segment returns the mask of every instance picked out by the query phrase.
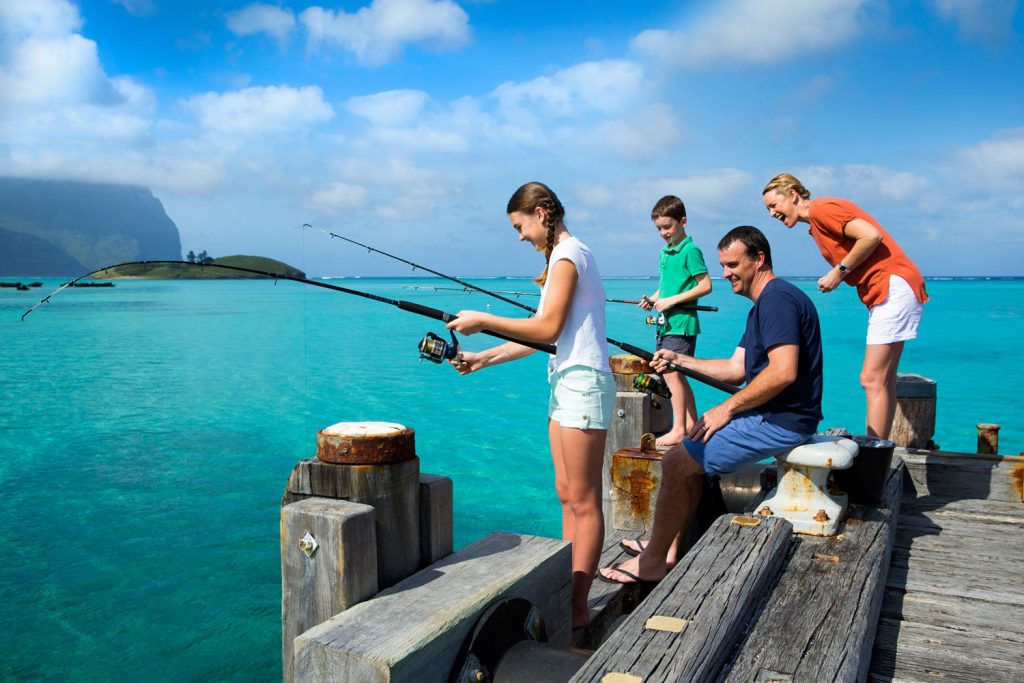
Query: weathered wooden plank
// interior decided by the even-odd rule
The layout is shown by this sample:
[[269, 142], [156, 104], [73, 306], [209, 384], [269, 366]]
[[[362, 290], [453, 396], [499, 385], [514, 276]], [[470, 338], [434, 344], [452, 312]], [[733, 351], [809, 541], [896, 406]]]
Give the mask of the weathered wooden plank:
[[300, 681], [330, 681], [445, 683], [461, 646], [483, 611], [496, 599], [511, 596], [527, 599], [542, 612], [552, 643], [567, 645], [570, 637], [571, 546], [559, 540], [504, 533], [495, 533], [445, 558], [368, 600], [301, 634], [295, 641], [295, 680]]
[[914, 561], [909, 568], [895, 563], [889, 568], [887, 587], [909, 591], [920, 591], [1007, 604], [1024, 605], [1024, 592], [1011, 578], [1014, 568], [1006, 567], [1001, 570], [972, 573], [963, 571], [956, 571], [948, 565], [940, 565]]
[[991, 638], [1024, 644], [1024, 606], [1002, 603], [997, 603], [948, 595], [916, 591], [909, 592], [887, 588], [880, 617], [911, 622], [963, 631], [974, 638], [981, 648]]
[[897, 448], [894, 453], [901, 458], [908, 467], [907, 489], [918, 497], [935, 496], [954, 500], [973, 499], [1024, 503], [1024, 458], [1017, 456], [992, 456], [934, 451], [919, 451]]
[[892, 472], [879, 508], [854, 506], [841, 534], [831, 538], [798, 537], [782, 576], [736, 655], [724, 681], [760, 681], [767, 675], [789, 676], [795, 681], [863, 681], [869, 666], [876, 623], [881, 605], [902, 490], [902, 467]]
[[996, 564], [1011, 566], [1024, 566], [1024, 545], [1021, 541], [1021, 529], [988, 523], [962, 524], [950, 527], [943, 527], [930, 520], [924, 515], [901, 515], [894, 548], [911, 549], [916, 553], [920, 551], [972, 557]]
[[1019, 643], [985, 638], [983, 634], [974, 634], [959, 630], [929, 625], [880, 619], [870, 674], [870, 681], [941, 682], [946, 683], [1019, 683], [1023, 679], [1020, 659], [1021, 647]]
[[419, 489], [420, 501], [420, 562], [422, 568], [450, 554], [453, 548], [453, 483], [449, 477], [421, 473]]
[[286, 505], [312, 496], [340, 499], [349, 499], [351, 495], [350, 479], [337, 476], [337, 465], [322, 462], [315, 457], [296, 463], [289, 477], [281, 505]]
[[[376, 593], [378, 588], [375, 545], [374, 510], [371, 506], [326, 498], [310, 498], [283, 507], [281, 511], [282, 623], [284, 681], [292, 681], [293, 641], [299, 634]], [[308, 556], [302, 547], [310, 548], [303, 540], [308, 533], [319, 546]]]
[[939, 497], [929, 497], [912, 499], [907, 502], [904, 508], [907, 514], [923, 513], [928, 514], [931, 519], [944, 525], [949, 524], [976, 522], [988, 522], [997, 525], [1024, 525], [1024, 504], [994, 500], [937, 498]]
[[[595, 653], [571, 681], [598, 681], [611, 672], [627, 673], [648, 681], [702, 681], [715, 679], [764, 592], [769, 590], [784, 560], [791, 538], [791, 524], [779, 518], [765, 518], [756, 526], [731, 525], [734, 515], [724, 515], [718, 519], [694, 547]], [[685, 620], [686, 624], [681, 633], [646, 629], [647, 620], [656, 615]]]

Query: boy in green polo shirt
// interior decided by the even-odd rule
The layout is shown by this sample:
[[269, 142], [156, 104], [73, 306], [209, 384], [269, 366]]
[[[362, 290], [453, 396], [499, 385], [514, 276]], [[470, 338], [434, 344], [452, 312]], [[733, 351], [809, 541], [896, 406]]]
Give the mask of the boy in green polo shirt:
[[[669, 195], [660, 199], [652, 209], [651, 217], [660, 235], [667, 243], [660, 252], [659, 287], [653, 295], [643, 297], [639, 305], [646, 310], [654, 309], [663, 314], [666, 321], [657, 328], [657, 349], [666, 348], [675, 352], [693, 356], [700, 328], [697, 312], [681, 309], [682, 304], [695, 302], [712, 291], [712, 284], [701, 251], [686, 234], [686, 216], [684, 203], [679, 197]], [[664, 378], [672, 394], [671, 403], [673, 414], [672, 430], [657, 439], [658, 446], [679, 444], [697, 418], [694, 397], [687, 381], [680, 373], [668, 372]]]

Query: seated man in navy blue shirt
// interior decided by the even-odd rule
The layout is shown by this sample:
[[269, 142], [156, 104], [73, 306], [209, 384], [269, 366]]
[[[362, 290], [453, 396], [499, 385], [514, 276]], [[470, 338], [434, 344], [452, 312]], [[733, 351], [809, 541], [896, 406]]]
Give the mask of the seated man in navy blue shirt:
[[789, 450], [807, 441], [815, 432], [822, 417], [822, 351], [818, 315], [810, 299], [795, 286], [774, 276], [769, 242], [757, 227], [740, 226], [727, 233], [717, 245], [724, 278], [730, 282], [734, 293], [750, 298], [755, 304], [748, 314], [745, 331], [732, 357], [724, 359], [698, 359], [664, 350], [656, 352], [652, 365], [660, 372], [671, 362], [738, 386], [745, 381], [747, 385], [722, 403], [706, 411], [694, 425], [683, 442], [667, 451], [662, 458], [662, 478], [650, 541], [623, 545], [628, 551], [639, 552], [638, 556], [617, 566], [600, 569], [600, 579], [622, 583], [645, 583], [662, 579], [673, 561], [677, 535], [686, 528], [701, 498], [703, 474], [727, 474], [755, 462]]

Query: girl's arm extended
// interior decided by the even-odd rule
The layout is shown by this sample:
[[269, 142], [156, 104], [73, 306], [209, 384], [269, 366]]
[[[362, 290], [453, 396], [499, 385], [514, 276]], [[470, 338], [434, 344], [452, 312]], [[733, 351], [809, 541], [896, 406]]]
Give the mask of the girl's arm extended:
[[485, 329], [524, 341], [539, 343], [552, 343], [557, 340], [567, 317], [577, 283], [578, 275], [575, 265], [569, 260], [561, 259], [550, 265], [548, 272], [548, 290], [544, 300], [543, 311], [534, 317], [525, 319], [503, 317], [476, 311], [460, 311], [457, 318], [449, 323], [447, 327], [465, 335], [471, 335]]

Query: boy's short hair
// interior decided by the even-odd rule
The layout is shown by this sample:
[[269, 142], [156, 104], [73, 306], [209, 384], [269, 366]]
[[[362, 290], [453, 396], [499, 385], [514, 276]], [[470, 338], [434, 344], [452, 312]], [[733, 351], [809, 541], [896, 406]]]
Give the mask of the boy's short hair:
[[675, 220], [680, 221], [686, 217], [686, 212], [684, 203], [679, 197], [672, 195], [667, 195], [658, 200], [654, 206], [651, 213], [651, 219], [654, 220], [660, 217], [667, 217]]

